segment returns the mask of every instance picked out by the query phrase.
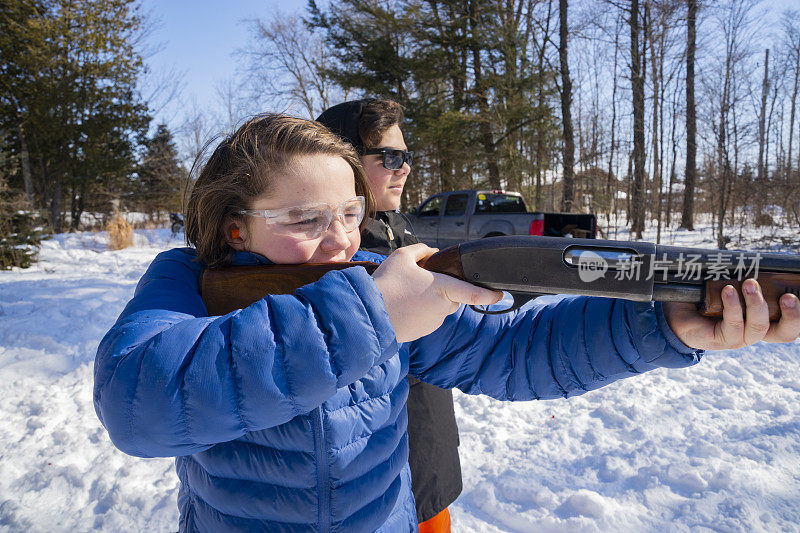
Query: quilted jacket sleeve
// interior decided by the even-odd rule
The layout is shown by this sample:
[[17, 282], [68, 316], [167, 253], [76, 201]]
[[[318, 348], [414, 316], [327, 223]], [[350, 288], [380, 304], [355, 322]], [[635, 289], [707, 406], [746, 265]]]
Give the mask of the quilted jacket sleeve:
[[434, 333], [404, 346], [410, 357], [410, 373], [429, 383], [447, 388], [456, 387], [470, 394], [486, 394], [498, 399], [529, 400], [572, 396], [601, 387], [614, 381], [659, 367], [684, 367], [698, 362], [703, 353], [683, 344], [670, 329], [658, 304], [592, 297], [565, 296], [543, 298], [513, 314], [488, 316], [478, 314], [463, 306]]
[[143, 457], [188, 455], [240, 436], [246, 432], [276, 426], [317, 407], [341, 388], [360, 378], [374, 365], [397, 353], [396, 340], [379, 292], [363, 268], [357, 267], [329, 273], [316, 283], [300, 288], [295, 295], [269, 296], [247, 308], [219, 317], [207, 317], [198, 286], [200, 268], [185, 251], [175, 250], [159, 254], [139, 283], [135, 295], [99, 346], [95, 362], [94, 397], [95, 409], [115, 445], [126, 453]]

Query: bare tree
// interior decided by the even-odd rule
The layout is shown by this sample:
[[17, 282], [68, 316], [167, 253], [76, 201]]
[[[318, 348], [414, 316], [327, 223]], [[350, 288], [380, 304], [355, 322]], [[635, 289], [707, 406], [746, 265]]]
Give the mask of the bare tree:
[[268, 18], [249, 21], [251, 32], [251, 46], [239, 52], [248, 60], [247, 74], [250, 79], [252, 96], [264, 106], [280, 111], [298, 105], [308, 117], [313, 118], [337, 101], [347, 100], [348, 92], [343, 92], [324, 75], [324, 70], [331, 62], [332, 55], [320, 38], [306, 27], [298, 15], [275, 12]]
[[166, 111], [179, 101], [186, 86], [184, 79], [187, 72], [171, 68], [164, 68], [157, 71], [145, 70], [145, 75], [142, 81], [141, 89], [144, 99], [148, 104], [149, 113], [154, 116], [161, 116], [165, 122], [170, 122], [176, 118], [174, 114], [170, 116], [164, 116]]
[[644, 115], [645, 108], [644, 95], [644, 79], [640, 41], [639, 21], [640, 15], [638, 0], [632, 0], [629, 13], [631, 58], [631, 71], [632, 97], [634, 124], [633, 129], [634, 140], [633, 155], [633, 176], [631, 200], [631, 229], [637, 239], [641, 239], [644, 229], [645, 207], [644, 201], [645, 185], [645, 148]]
[[[793, 161], [792, 161], [794, 129], [798, 91], [800, 87], [800, 21], [800, 12], [796, 11], [786, 11], [783, 16], [783, 26], [786, 50], [787, 52], [787, 62], [792, 70], [793, 80], [793, 88], [789, 99], [790, 107], [790, 115], [788, 128], [789, 132], [788, 139], [787, 175], [791, 175]], [[800, 160], [798, 160], [798, 169], [800, 169]], [[800, 155], [800, 148], [798, 152]]]
[[219, 104], [218, 111], [219, 115], [216, 121], [224, 131], [233, 131], [239, 122], [249, 114], [253, 114], [256, 110], [254, 101], [242, 96], [242, 89], [237, 81], [231, 78], [218, 81], [216, 88], [216, 93]]
[[684, 183], [683, 209], [681, 222], [681, 226], [688, 230], [694, 230], [694, 199], [697, 170], [696, 164], [697, 140], [695, 90], [696, 25], [697, 12], [698, 8], [697, 0], [688, 0], [687, 25], [686, 72], [686, 124], [687, 138], [686, 161]]
[[671, 159], [668, 186], [667, 199], [666, 216], [665, 223], [668, 228], [671, 223], [673, 195], [673, 191], [676, 175], [677, 149], [678, 144], [677, 133], [678, 103], [678, 94], [679, 84], [675, 84], [675, 93], [672, 98], [672, 106], [671, 117], [672, 117], [670, 133], [671, 145]]
[[[550, 42], [550, 28], [552, 4], [552, 0], [548, 0], [546, 16], [544, 18], [544, 25], [541, 29], [541, 37], [538, 51], [536, 71], [539, 78], [539, 83], [537, 93], [537, 105], [540, 110], [545, 108], [547, 92], [546, 91], [547, 86], [544, 82], [548, 65], [546, 63], [546, 53], [548, 42]], [[536, 137], [535, 156], [536, 160], [535, 167], [535, 209], [540, 210], [544, 209], [542, 194], [542, 180], [545, 167], [545, 160], [547, 156], [546, 144], [546, 121], [540, 120], [538, 124]]]
[[768, 71], [769, 69], [769, 49], [767, 48], [765, 52], [765, 56], [763, 68], [764, 73], [761, 91], [761, 104], [759, 118], [758, 143], [759, 149], [757, 167], [757, 182], [760, 190], [764, 191], [765, 169], [765, 150], [766, 128], [767, 101], [770, 88]]
[[574, 167], [575, 147], [571, 113], [572, 83], [569, 72], [568, 59], [568, 0], [559, 0], [559, 51], [561, 82], [561, 99], [563, 138], [562, 156], [563, 174], [563, 185], [561, 207], [562, 211], [568, 212], [572, 209], [573, 197]]
[[193, 100], [180, 126], [177, 131], [179, 148], [184, 161], [190, 166], [194, 165], [197, 169], [202, 167], [200, 159], [205, 148], [214, 138], [217, 133], [218, 128], [214, 126], [207, 112], [200, 108], [196, 100]]
[[[714, 162], [706, 161], [705, 167], [711, 172], [708, 176], [713, 208], [715, 212], [715, 230], [719, 247], [724, 248], [727, 241], [724, 235], [725, 216], [731, 206], [732, 194], [737, 176], [731, 161], [738, 162], [738, 151], [740, 144], [737, 138], [740, 125], [746, 130], [748, 116], [738, 111], [738, 107], [747, 102], [749, 97], [754, 93], [752, 80], [755, 76], [755, 53], [757, 43], [763, 40], [759, 38], [761, 19], [756, 0], [732, 0], [715, 8], [714, 27], [717, 33], [716, 44], [708, 48], [715, 53], [704, 69], [703, 80], [705, 88], [704, 101], [709, 114], [706, 121], [711, 125], [714, 144]], [[761, 194], [755, 194], [756, 204], [760, 206]], [[768, 117], [767, 113], [757, 113], [755, 118]], [[767, 153], [766, 140], [762, 152]], [[763, 175], [766, 180], [766, 170]]]
[[621, 28], [621, 17], [616, 17], [614, 36], [614, 54], [612, 74], [612, 79], [610, 139], [609, 150], [608, 171], [606, 183], [606, 196], [609, 200], [607, 215], [607, 225], [610, 225], [610, 218], [612, 210], [616, 213], [616, 203], [617, 189], [616, 185], [612, 188], [612, 183], [616, 183], [617, 179], [614, 173], [613, 168], [616, 140], [615, 136], [616, 132], [616, 126], [617, 116], [616, 103], [618, 84], [617, 79], [619, 40]]
[[656, 242], [660, 242], [662, 226], [662, 216], [664, 199], [663, 190], [665, 153], [664, 142], [664, 130], [665, 126], [664, 105], [667, 90], [675, 75], [675, 70], [665, 70], [665, 66], [672, 42], [670, 36], [677, 17], [679, 3], [671, 0], [660, 0], [652, 2], [652, 6], [647, 10], [648, 16], [648, 34], [651, 53], [651, 82], [653, 87], [651, 137], [652, 150], [653, 204], [652, 211], [656, 214], [657, 226]]

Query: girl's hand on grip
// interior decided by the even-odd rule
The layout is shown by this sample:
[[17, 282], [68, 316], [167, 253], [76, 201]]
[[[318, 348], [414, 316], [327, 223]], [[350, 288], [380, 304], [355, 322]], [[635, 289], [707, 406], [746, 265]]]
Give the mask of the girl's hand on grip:
[[723, 309], [723, 319], [716, 319], [702, 316], [693, 304], [673, 303], [667, 302], [662, 305], [667, 321], [675, 334], [686, 345], [694, 348], [711, 350], [734, 349], [754, 344], [760, 341], [781, 343], [792, 342], [800, 336], [800, 308], [797, 297], [792, 294], [784, 294], [780, 299], [781, 317], [778, 322], [770, 322], [768, 308], [758, 283], [750, 278], [742, 284], [747, 313], [743, 313], [738, 295], [735, 288], [729, 285], [724, 288], [722, 293]]
[[415, 244], [395, 250], [375, 271], [373, 277], [383, 297], [387, 312], [394, 328], [398, 342], [411, 341], [433, 332], [442, 324], [446, 316], [456, 311], [461, 304], [484, 305], [495, 303], [502, 298], [502, 292], [481, 288], [447, 275], [430, 272], [418, 266], [417, 262], [438, 251], [423, 244]]

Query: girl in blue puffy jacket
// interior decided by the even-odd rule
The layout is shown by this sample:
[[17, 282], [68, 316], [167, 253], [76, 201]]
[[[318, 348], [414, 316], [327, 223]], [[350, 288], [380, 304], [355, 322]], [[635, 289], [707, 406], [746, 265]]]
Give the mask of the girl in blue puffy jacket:
[[[349, 145], [315, 122], [281, 115], [259, 115], [218, 145], [203, 169], [189, 198], [185, 222], [190, 247], [159, 253], [140, 281], [133, 297], [99, 346], [95, 366], [94, 401], [99, 417], [118, 449], [140, 457], [175, 456], [179, 484], [180, 531], [355, 531], [410, 532], [417, 526], [407, 462], [406, 409], [408, 374], [438, 386], [510, 400], [558, 398], [582, 393], [656, 367], [682, 367], [698, 362], [702, 350], [738, 347], [760, 341], [791, 342], [800, 332], [800, 313], [795, 295], [783, 295], [781, 322], [770, 325], [757, 282], [745, 282], [746, 322], [733, 286], [723, 290], [724, 320], [705, 319], [690, 305], [645, 303], [590, 297], [566, 297], [500, 316], [479, 315], [463, 305], [495, 303], [500, 294], [419, 268], [416, 262], [434, 251], [422, 244], [402, 248], [387, 258], [359, 251], [359, 228], [374, 206], [357, 155]], [[199, 293], [199, 278], [205, 268], [226, 265], [355, 261], [384, 261], [371, 277], [361, 266], [335, 271], [289, 295], [268, 296], [246, 308], [221, 316], [209, 316]]]

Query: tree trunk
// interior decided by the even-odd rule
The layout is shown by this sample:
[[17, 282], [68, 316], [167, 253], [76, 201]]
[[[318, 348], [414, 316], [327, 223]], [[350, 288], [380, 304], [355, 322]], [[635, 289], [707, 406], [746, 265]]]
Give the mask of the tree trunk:
[[[546, 154], [545, 136], [546, 128], [546, 120], [539, 121], [540, 129], [537, 136], [536, 145], [536, 182], [534, 198], [535, 198], [534, 205], [536, 210], [543, 210], [542, 181], [542, 174], [545, 168], [544, 161]], [[538, 73], [539, 77], [538, 96], [538, 105], [537, 110], [541, 110], [545, 108], [546, 103], [545, 84], [545, 52], [549, 38], [552, 0], [549, 0], [545, 28], [542, 37], [538, 60]]]
[[756, 194], [757, 204], [756, 213], [759, 215], [763, 206], [762, 198], [765, 191], [765, 164], [764, 160], [765, 156], [766, 124], [766, 111], [769, 89], [768, 71], [769, 55], [769, 49], [765, 50], [764, 75], [762, 85], [761, 106], [761, 110], [759, 118], [759, 131], [758, 136], [759, 150], [757, 168], [757, 187]]
[[632, 200], [631, 202], [633, 183], [633, 152], [631, 151], [628, 155], [628, 161], [626, 185], [626, 225], [631, 224], [632, 216]]
[[720, 250], [725, 248], [724, 233], [724, 218], [726, 210], [726, 193], [728, 188], [729, 172], [729, 159], [727, 154], [726, 137], [727, 122], [726, 118], [727, 112], [727, 102], [723, 101], [721, 108], [720, 117], [718, 143], [718, 170], [720, 173], [719, 200], [717, 207], [717, 246]]
[[733, 99], [731, 87], [733, 83], [732, 52], [732, 43], [726, 53], [725, 70], [720, 105], [720, 111], [717, 141], [717, 159], [718, 171], [720, 176], [718, 192], [719, 196], [719, 201], [717, 205], [717, 245], [719, 249], [725, 249], [724, 228], [724, 218], [726, 210], [730, 175], [730, 168], [727, 144], [727, 139], [729, 102]]
[[69, 232], [73, 232], [77, 231], [78, 227], [78, 194], [74, 187], [71, 189], [70, 200], [70, 219]]
[[673, 187], [676, 175], [677, 145], [676, 133], [677, 125], [677, 99], [673, 97], [672, 118], [671, 131], [670, 135], [671, 141], [671, 158], [667, 197], [666, 216], [666, 225], [668, 229], [671, 223], [673, 191]]
[[27, 146], [26, 136], [22, 125], [19, 121], [17, 124], [17, 128], [20, 141], [20, 156], [26, 201], [27, 201], [31, 208], [34, 206], [34, 189], [32, 176], [31, 172], [29, 152]]
[[572, 86], [568, 66], [568, 53], [567, 49], [568, 37], [567, 0], [559, 0], [559, 34], [560, 38], [559, 49], [560, 68], [562, 84], [561, 96], [563, 145], [562, 149], [563, 177], [563, 184], [561, 210], [567, 212], [572, 210], [574, 191], [574, 165], [575, 149], [571, 113]]
[[694, 204], [694, 197], [697, 171], [696, 166], [697, 135], [696, 122], [695, 91], [694, 85], [695, 77], [696, 28], [697, 0], [688, 0], [686, 68], [686, 114], [687, 148], [684, 188], [683, 207], [681, 226], [688, 230], [693, 230]]
[[[736, 202], [736, 197], [733, 193], [735, 187], [740, 182], [739, 171], [739, 132], [737, 120], [737, 109], [735, 104], [736, 86], [736, 78], [734, 74], [732, 81], [732, 89], [731, 94], [734, 95], [734, 103], [731, 107], [732, 137], [733, 145], [733, 165], [730, 174], [731, 178], [729, 186], [730, 190], [728, 196], [729, 201], [728, 210], [730, 213], [729, 222], [732, 227], [735, 222]], [[740, 238], [742, 229], [740, 225]]]
[[616, 139], [615, 138], [616, 131], [615, 127], [616, 123], [616, 104], [617, 82], [617, 56], [619, 41], [619, 31], [615, 31], [615, 43], [614, 64], [612, 76], [612, 111], [610, 140], [608, 170], [606, 183], [607, 219], [607, 225], [610, 225], [610, 221], [611, 211], [615, 209], [617, 191], [616, 180], [613, 173], [613, 165]]
[[[650, 1], [646, 0], [646, 18], [647, 22], [645, 31], [650, 44], [653, 92], [652, 127], [652, 169], [653, 196], [652, 211], [656, 217], [657, 224], [656, 243], [660, 243], [661, 229], [662, 201], [663, 203], [662, 192], [661, 159], [663, 155], [660, 150], [661, 134], [661, 122], [659, 114], [660, 103], [663, 99], [663, 68], [659, 68], [659, 64], [663, 65], [663, 48], [657, 53], [656, 41], [657, 41], [655, 25], [650, 14]], [[666, 30], [659, 28], [662, 32]]]
[[645, 162], [644, 105], [644, 79], [641, 67], [641, 57], [639, 49], [639, 5], [638, 0], [632, 0], [631, 4], [630, 19], [631, 47], [631, 70], [634, 125], [634, 142], [633, 157], [634, 173], [631, 202], [632, 216], [632, 222], [631, 227], [636, 239], [641, 239], [644, 229], [644, 216]]
[[61, 233], [62, 231], [61, 221], [62, 209], [62, 185], [60, 177], [56, 177], [52, 187], [52, 195], [50, 201], [50, 226], [53, 233]]
[[85, 185], [82, 185], [79, 190], [79, 194], [77, 200], [77, 205], [75, 211], [75, 215], [76, 226], [80, 225], [82, 214], [85, 210], [85, 200], [87, 196]]

